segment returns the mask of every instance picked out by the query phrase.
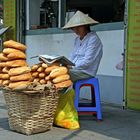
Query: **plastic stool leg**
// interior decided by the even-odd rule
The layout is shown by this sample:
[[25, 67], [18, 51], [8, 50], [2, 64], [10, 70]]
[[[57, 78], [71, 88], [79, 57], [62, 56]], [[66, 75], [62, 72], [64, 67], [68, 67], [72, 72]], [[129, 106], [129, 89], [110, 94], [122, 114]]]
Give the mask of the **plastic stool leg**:
[[80, 87], [81, 86], [77, 83], [75, 83], [75, 97], [74, 104], [77, 111], [78, 111], [79, 101]]
[[96, 101], [94, 102], [96, 102], [97, 114], [97, 118], [98, 120], [102, 120], [102, 116], [100, 102], [100, 95], [99, 86], [98, 79], [95, 79], [94, 83], [95, 97]]

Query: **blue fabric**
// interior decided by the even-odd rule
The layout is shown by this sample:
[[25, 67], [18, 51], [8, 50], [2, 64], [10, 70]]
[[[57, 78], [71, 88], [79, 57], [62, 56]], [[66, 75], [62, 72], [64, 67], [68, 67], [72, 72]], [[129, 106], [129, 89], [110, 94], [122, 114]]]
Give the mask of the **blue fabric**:
[[85, 79], [93, 77], [93, 76], [90, 75], [86, 73], [79, 70], [74, 69], [70, 69], [69, 72], [71, 79], [73, 83], [77, 81], [78, 80]]
[[102, 50], [103, 45], [102, 45], [101, 41], [96, 33], [97, 32], [90, 32], [81, 40], [80, 40], [79, 36], [75, 38], [74, 48], [71, 54], [69, 59], [76, 65], [73, 68], [73, 69], [82, 71], [91, 75], [91, 76], [95, 76], [97, 72], [101, 58], [102, 58], [103, 51]]

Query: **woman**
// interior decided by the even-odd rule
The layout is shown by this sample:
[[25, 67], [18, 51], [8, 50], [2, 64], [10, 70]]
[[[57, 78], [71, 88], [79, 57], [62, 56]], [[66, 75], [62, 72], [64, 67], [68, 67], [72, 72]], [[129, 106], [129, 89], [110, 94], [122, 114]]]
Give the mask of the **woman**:
[[79, 11], [78, 10], [75, 14], [63, 28], [64, 29], [72, 29], [77, 35], [76, 39], [75, 40], [73, 51], [71, 52], [70, 59], [75, 65], [74, 67], [68, 67], [70, 68], [70, 72], [71, 80], [74, 82], [81, 79], [87, 79], [85, 78], [95, 77], [99, 66], [100, 61], [102, 57], [103, 52], [102, 49], [103, 45], [102, 45], [101, 41], [95, 31], [91, 32], [90, 27], [90, 25], [99, 23], [83, 13]]

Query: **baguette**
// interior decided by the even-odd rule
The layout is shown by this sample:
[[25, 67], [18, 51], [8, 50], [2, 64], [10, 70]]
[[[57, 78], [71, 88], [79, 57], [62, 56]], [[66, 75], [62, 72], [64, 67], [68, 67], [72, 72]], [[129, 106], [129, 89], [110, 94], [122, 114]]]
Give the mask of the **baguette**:
[[10, 69], [8, 67], [4, 67], [2, 70], [3, 73], [7, 73], [7, 75]]
[[17, 82], [13, 82], [9, 83], [8, 87], [11, 89], [23, 89], [27, 88], [27, 86], [31, 83], [28, 81], [21, 81]]
[[25, 53], [21, 52], [17, 52], [13, 53], [9, 53], [7, 56], [7, 57], [9, 60], [18, 59], [26, 59], [26, 57]]
[[66, 67], [62, 66], [63, 67], [55, 68], [55, 69], [51, 71], [50, 76], [50, 77], [54, 78], [58, 76], [66, 74], [68, 71], [68, 69]]
[[26, 66], [22, 66], [24, 67], [11, 68], [8, 73], [10, 76], [13, 76], [22, 74], [27, 73], [31, 71], [31, 68]]
[[10, 82], [10, 80], [3, 80], [2, 85], [4, 86], [8, 86]]
[[0, 73], [0, 79], [2, 79], [3, 73]]
[[6, 67], [6, 62], [0, 62], [0, 68]]
[[46, 82], [47, 81], [50, 80], [50, 76], [49, 75], [45, 77]]
[[53, 69], [58, 68], [61, 66], [52, 65], [54, 66], [50, 66], [45, 69], [45, 73], [48, 74], [53, 70]]
[[40, 74], [39, 72], [39, 77], [42, 78], [43, 78], [47, 75], [43, 72], [41, 72]]
[[45, 68], [49, 67], [48, 66], [46, 63], [42, 63], [42, 67]]
[[46, 68], [40, 67], [36, 70], [39, 72], [43, 72], [45, 69]]
[[37, 71], [37, 70], [40, 66], [40, 64], [36, 64], [31, 67], [31, 71]]
[[5, 41], [3, 44], [5, 48], [13, 48], [23, 51], [25, 51], [27, 47], [24, 45], [18, 42], [11, 40], [7, 40], [9, 41]]
[[17, 52], [21, 53], [22, 51], [16, 49], [10, 48], [4, 48], [3, 51], [3, 53], [7, 55], [11, 53], [19, 53]]
[[7, 55], [3, 53], [0, 53], [0, 61], [8, 61]]
[[2, 82], [3, 84], [3, 82], [2, 78], [1, 80], [0, 78], [0, 86], [3, 86]]
[[35, 78], [39, 76], [39, 72], [32, 72], [32, 77], [36, 77]]
[[71, 80], [67, 80], [59, 83], [54, 84], [57, 89], [59, 88], [63, 88], [68, 87], [72, 85], [72, 81]]
[[65, 75], [61, 75], [57, 77], [52, 80], [53, 83], [57, 83], [65, 81], [70, 79], [70, 76], [67, 74], [63, 74]]
[[7, 61], [6, 64], [7, 67], [18, 67], [27, 66], [27, 64], [25, 60], [22, 60], [18, 59], [20, 60], [15, 60]]
[[38, 82], [41, 84], [46, 84], [46, 80], [44, 79], [42, 79]]
[[7, 74], [0, 74], [0, 78], [6, 80], [7, 80], [11, 77]]
[[41, 80], [38, 78], [36, 78], [32, 81], [35, 82], [39, 82]]
[[15, 82], [19, 81], [23, 81], [30, 80], [32, 77], [30, 71], [29, 73], [19, 74], [21, 75], [12, 76], [10, 77], [10, 81]]

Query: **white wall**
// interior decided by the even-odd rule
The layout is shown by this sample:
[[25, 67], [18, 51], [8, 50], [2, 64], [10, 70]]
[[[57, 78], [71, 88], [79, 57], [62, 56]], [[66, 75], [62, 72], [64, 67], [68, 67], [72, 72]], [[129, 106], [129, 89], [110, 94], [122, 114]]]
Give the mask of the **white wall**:
[[98, 71], [98, 74], [104, 75], [117, 76], [122, 76], [122, 71], [120, 71], [115, 68], [116, 64], [122, 60], [122, 56], [121, 53], [123, 53], [124, 49], [124, 31], [122, 30], [116, 30], [114, 31], [106, 31], [98, 32], [98, 34], [101, 39], [103, 43], [104, 48], [103, 49], [103, 57], [101, 61], [100, 67]]
[[69, 53], [72, 49], [74, 38], [75, 35], [73, 34], [53, 34], [49, 35], [38, 35], [26, 36], [26, 43], [28, 47], [26, 54], [27, 52], [27, 60], [30, 65], [34, 64], [35, 62], [36, 64], [36, 60], [34, 59], [30, 59], [31, 55], [32, 56], [43, 54], [53, 54], [64, 55], [68, 57], [69, 55]]

